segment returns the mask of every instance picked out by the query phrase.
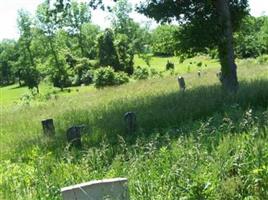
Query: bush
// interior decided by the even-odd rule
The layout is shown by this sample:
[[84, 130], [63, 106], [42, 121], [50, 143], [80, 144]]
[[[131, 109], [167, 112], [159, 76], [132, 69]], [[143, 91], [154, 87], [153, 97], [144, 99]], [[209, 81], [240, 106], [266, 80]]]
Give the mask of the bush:
[[202, 67], [203, 63], [201, 61], [197, 63], [197, 65], [198, 67]]
[[149, 76], [149, 69], [144, 67], [143, 68], [138, 66], [135, 70], [133, 75], [134, 79], [140, 80], [145, 79], [147, 79]]
[[208, 49], [207, 52], [210, 57], [210, 58], [214, 59], [218, 59], [219, 58], [219, 54], [217, 49]]
[[166, 70], [174, 70], [174, 63], [173, 63], [168, 60], [166, 66]]
[[268, 64], [268, 55], [261, 55], [263, 56], [259, 56], [257, 59], [257, 63], [260, 64]]
[[93, 72], [90, 70], [85, 71], [82, 75], [81, 79], [81, 83], [86, 84], [84, 85], [88, 85], [92, 83], [93, 81]]
[[129, 81], [129, 79], [126, 73], [122, 72], [120, 72], [116, 73], [112, 67], [108, 66], [109, 67], [101, 68], [97, 69], [95, 72], [94, 78], [95, 86], [98, 88], [105, 87], [103, 86], [108, 86], [119, 85], [125, 83]]
[[86, 70], [84, 71], [80, 74], [75, 74], [72, 78], [72, 86], [78, 86], [82, 84], [88, 85], [93, 82], [93, 72], [90, 70]]
[[115, 73], [115, 79], [116, 85], [119, 85], [129, 82], [129, 78], [127, 74], [123, 72], [117, 72], [119, 73]]
[[27, 85], [29, 89], [31, 89], [36, 88], [39, 93], [38, 86], [40, 82], [41, 78], [40, 72], [36, 69], [37, 68], [31, 67], [27, 69], [26, 69], [23, 75], [23, 80], [24, 78], [25, 85]]

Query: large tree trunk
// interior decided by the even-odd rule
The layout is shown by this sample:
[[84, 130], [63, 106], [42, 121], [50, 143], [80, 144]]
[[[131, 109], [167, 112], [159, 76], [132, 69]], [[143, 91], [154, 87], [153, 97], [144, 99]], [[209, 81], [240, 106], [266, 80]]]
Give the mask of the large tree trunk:
[[235, 63], [235, 59], [233, 45], [233, 32], [232, 27], [231, 16], [229, 6], [229, 0], [216, 0], [216, 8], [219, 18], [220, 31], [222, 32], [218, 33], [221, 35], [218, 47], [222, 74], [221, 81], [225, 89], [232, 92], [236, 92], [238, 88], [237, 71], [237, 67]]

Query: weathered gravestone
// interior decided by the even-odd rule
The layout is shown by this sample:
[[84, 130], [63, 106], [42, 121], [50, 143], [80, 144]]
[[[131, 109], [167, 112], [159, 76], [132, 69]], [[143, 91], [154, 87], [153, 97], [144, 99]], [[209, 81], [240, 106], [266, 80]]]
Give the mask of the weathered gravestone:
[[55, 135], [55, 129], [53, 121], [53, 119], [48, 119], [41, 121], [43, 129], [44, 135], [48, 136], [52, 136]]
[[72, 146], [79, 148], [82, 146], [81, 138], [83, 130], [85, 129], [85, 125], [81, 125], [77, 126], [73, 126], [68, 129], [66, 134], [67, 138], [67, 140], [70, 144]]
[[180, 89], [183, 91], [185, 91], [186, 87], [185, 81], [183, 77], [178, 77], [178, 81]]
[[137, 128], [137, 118], [135, 113], [133, 112], [128, 112], [124, 114], [125, 127], [127, 134], [131, 134], [135, 132]]
[[117, 178], [113, 179], [109, 179], [97, 181], [93, 181], [67, 187], [61, 189], [62, 197], [63, 195], [63, 200], [129, 200], [128, 188], [127, 183], [127, 179], [125, 178]]

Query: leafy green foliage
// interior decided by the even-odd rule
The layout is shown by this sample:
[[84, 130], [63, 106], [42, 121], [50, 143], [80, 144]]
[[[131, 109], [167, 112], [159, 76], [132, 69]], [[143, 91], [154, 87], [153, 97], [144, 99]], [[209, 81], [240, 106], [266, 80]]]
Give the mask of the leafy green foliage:
[[18, 59], [19, 55], [18, 54], [18, 50], [16, 42], [12, 40], [3, 40], [0, 44], [0, 81], [1, 85], [7, 85], [15, 82], [15, 72], [17, 71], [16, 67], [16, 63]]
[[268, 53], [268, 48], [267, 43], [268, 33], [267, 29], [265, 32], [265, 27], [267, 26], [268, 22], [268, 18], [266, 17], [257, 17], [257, 18], [249, 16], [245, 18], [242, 22], [239, 30], [235, 35], [235, 50], [238, 57], [242, 58], [257, 57], [262, 54]]
[[153, 31], [152, 36], [152, 51], [154, 55], [161, 56], [173, 56], [176, 50], [176, 45], [180, 39], [176, 38], [176, 33], [179, 31], [179, 27], [174, 25], [160, 25]]
[[263, 56], [259, 56], [257, 59], [257, 63], [260, 64], [268, 64], [268, 55], [261, 55]]
[[91, 19], [91, 13], [89, 8], [87, 4], [85, 3], [77, 3], [76, 1], [72, 1], [69, 8], [67, 12], [68, 13], [65, 22], [68, 29], [69, 34], [70, 34], [76, 37], [78, 42], [78, 47], [80, 48], [82, 57], [90, 55], [88, 54], [90, 53], [86, 50], [87, 48], [85, 44], [85, 36], [83, 33], [82, 29], [84, 24], [89, 23]]
[[135, 70], [133, 75], [134, 79], [140, 80], [145, 79], [147, 79], [149, 76], [150, 75], [148, 67], [140, 67], [138, 66]]
[[28, 68], [24, 71], [23, 72], [22, 77], [25, 82], [25, 85], [30, 89], [37, 88], [35, 89], [39, 90], [38, 87], [39, 84], [41, 79], [39, 71], [34, 67], [30, 67]]
[[131, 45], [128, 41], [128, 37], [124, 34], [118, 34], [116, 39], [115, 44], [119, 59], [120, 67], [121, 65], [122, 71], [123, 71], [130, 75], [133, 74], [134, 68], [134, 61], [133, 63], [134, 56], [134, 52], [132, 49]]
[[[218, 30], [218, 16], [215, 9], [216, 9], [214, 4], [208, 1], [204, 0], [198, 2], [194, 2], [183, 0], [178, 3], [173, 1], [161, 2], [154, 2], [150, 1], [143, 4], [139, 7], [140, 12], [141, 12], [148, 16], [153, 17], [158, 21], [163, 22], [172, 21], [174, 18], [178, 21], [182, 23], [180, 34], [180, 49], [183, 49], [182, 52], [190, 52], [186, 49], [190, 49], [190, 51], [201, 51], [208, 47], [213, 47], [217, 46], [218, 37], [222, 36], [219, 34], [215, 34]], [[247, 13], [248, 1], [241, 1], [231, 0], [230, 3], [230, 9], [232, 17], [232, 21], [233, 29], [236, 30], [238, 29], [240, 22], [243, 17]]]
[[112, 30], [110, 29], [106, 29], [98, 38], [98, 52], [99, 62], [100, 66], [109, 66], [114, 67], [112, 68], [116, 71], [122, 70], [121, 69], [118, 56], [116, 50], [114, 43], [114, 35]]
[[96, 35], [99, 35], [100, 33], [100, 28], [99, 26], [88, 23], [84, 23], [81, 30], [82, 37], [83, 35], [84, 40], [83, 42], [85, 47], [84, 50], [87, 58], [92, 59], [96, 59], [98, 54], [97, 47]]
[[94, 76], [94, 82], [96, 87], [99, 88], [106, 86], [110, 86], [123, 84], [129, 81], [127, 74], [126, 74], [122, 72], [116, 73], [113, 68], [112, 69], [109, 65], [108, 67], [103, 67], [96, 70]]

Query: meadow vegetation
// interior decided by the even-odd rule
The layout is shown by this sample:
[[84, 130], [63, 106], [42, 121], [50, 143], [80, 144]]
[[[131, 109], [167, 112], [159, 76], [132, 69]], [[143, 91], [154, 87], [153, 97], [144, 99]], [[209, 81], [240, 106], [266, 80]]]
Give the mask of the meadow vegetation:
[[[60, 188], [96, 179], [119, 177], [127, 177], [131, 200], [163, 200], [240, 199], [249, 200], [268, 199], [268, 145], [267, 141], [268, 127], [268, 16], [256, 17], [250, 16], [248, 1], [226, 0], [215, 0], [215, 5], [207, 1], [155, 1], [151, 4], [142, 3], [136, 7], [138, 11], [160, 22], [169, 22], [176, 19], [178, 24], [162, 24], [153, 29], [146, 23], [139, 24], [131, 18], [132, 7], [127, 0], [119, 0], [111, 7], [107, 7], [103, 0], [90, 0], [89, 4], [78, 1], [60, 0], [52, 1], [44, 0], [38, 7], [34, 16], [24, 10], [19, 11], [17, 20], [20, 36], [18, 40], [4, 40], [0, 42], [0, 199], [15, 200], [41, 199], [46, 200], [61, 200]], [[103, 29], [91, 22], [91, 11], [99, 7], [109, 10], [111, 28]], [[66, 136], [66, 132], [72, 125], [85, 125], [82, 138], [82, 148], [72, 147]], [[137, 129], [131, 133], [127, 130], [123, 115], [128, 112], [135, 112], [137, 119]], [[43, 134], [41, 121], [50, 118], [54, 120], [56, 135], [49, 137]], [[181, 75], [186, 83], [186, 91], [179, 90], [178, 79]]]
[[[240, 80], [240, 88], [237, 94], [226, 94], [219, 84], [216, 75], [217, 69], [209, 66], [202, 73], [201, 77], [197, 76], [197, 71], [190, 73], [180, 74], [185, 77], [187, 88], [185, 93], [179, 91], [178, 83], [175, 75], [167, 75], [163, 78], [151, 78], [147, 80], [133, 81], [125, 85], [105, 88], [98, 90], [90, 86], [72, 88], [71, 93], [58, 91], [57, 97], [44, 100], [37, 99], [18, 106], [10, 106], [2, 111], [1, 120], [2, 126], [0, 143], [1, 149], [1, 193], [3, 199], [60, 199], [60, 188], [65, 186], [89, 180], [123, 176], [128, 178], [131, 199], [163, 199], [163, 193], [166, 199], [260, 199], [268, 196], [266, 189], [268, 176], [267, 140], [268, 102], [268, 96], [267, 65], [258, 65], [254, 62], [241, 60], [238, 69]], [[86, 133], [83, 137], [83, 149], [73, 149], [69, 150], [65, 135], [67, 128], [75, 124], [87, 124]], [[123, 114], [128, 111], [132, 111], [137, 114], [138, 122], [138, 131], [132, 135], [126, 135], [124, 127]], [[51, 117], [55, 120], [56, 136], [52, 138], [48, 138], [42, 134], [41, 120]]]

